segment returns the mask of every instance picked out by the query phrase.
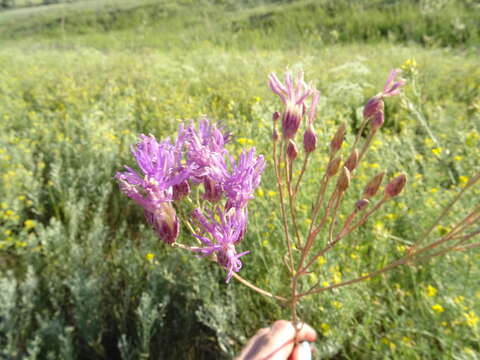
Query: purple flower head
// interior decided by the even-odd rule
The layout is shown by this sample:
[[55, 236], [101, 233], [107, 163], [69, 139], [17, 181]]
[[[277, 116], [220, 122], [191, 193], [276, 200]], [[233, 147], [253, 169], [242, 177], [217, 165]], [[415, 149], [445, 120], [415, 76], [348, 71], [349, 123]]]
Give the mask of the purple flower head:
[[230, 135], [223, 132], [213, 124], [209, 123], [208, 119], [205, 118], [201, 120], [198, 131], [192, 124], [186, 129], [187, 133], [186, 148], [187, 146], [186, 159], [187, 165], [191, 170], [191, 180], [197, 183], [203, 183], [205, 186], [205, 191], [204, 198], [214, 202], [218, 201], [222, 194], [222, 184], [227, 175], [227, 170], [225, 158], [228, 153], [225, 147], [226, 143], [230, 140]]
[[306, 107], [304, 103], [307, 98], [311, 95], [313, 91], [303, 80], [303, 72], [299, 72], [297, 78], [295, 85], [292, 79], [292, 75], [290, 72], [286, 72], [285, 77], [285, 85], [282, 84], [274, 73], [269, 75], [269, 85], [272, 91], [280, 97], [285, 106], [285, 110], [283, 113], [282, 126], [283, 134], [286, 139], [290, 139], [294, 137], [299, 127], [304, 114]]
[[178, 223], [175, 212], [170, 203], [173, 199], [174, 193], [173, 188], [187, 181], [189, 174], [189, 168], [184, 168], [179, 166], [176, 156], [175, 148], [168, 139], [159, 143], [151, 134], [150, 136], [140, 135], [140, 141], [136, 146], [132, 148], [132, 153], [135, 158], [143, 176], [131, 168], [125, 165], [125, 172], [118, 172], [115, 177], [118, 180], [121, 190], [138, 204], [144, 208], [145, 214], [148, 221], [155, 229], [159, 235], [161, 239], [168, 243], [172, 243], [178, 234]]
[[196, 209], [193, 214], [203, 229], [203, 234], [195, 235], [205, 246], [197, 250], [206, 256], [215, 254], [218, 263], [227, 270], [227, 277], [226, 282], [228, 283], [235, 272], [239, 272], [242, 266], [242, 262], [240, 261], [240, 257], [248, 253], [247, 251], [237, 254], [235, 246], [241, 241], [245, 233], [247, 221], [247, 210], [232, 208], [225, 212], [218, 210], [215, 215], [211, 213], [207, 218], [203, 215], [199, 209]]
[[395, 69], [390, 72], [390, 73], [388, 77], [382, 93], [382, 97], [386, 97], [399, 95], [400, 93], [400, 87], [404, 85], [405, 83], [406, 82], [402, 79], [397, 80], [399, 81], [395, 81], [396, 76], [402, 71], [399, 69]]
[[253, 194], [255, 190], [260, 184], [261, 176], [265, 168], [265, 162], [263, 156], [255, 157], [255, 148], [253, 148], [248, 152], [242, 152], [236, 164], [231, 157], [232, 168], [231, 172], [225, 180], [223, 187], [228, 200], [227, 204], [227, 208], [234, 207], [238, 209], [245, 207], [247, 205], [248, 201], [254, 198]]

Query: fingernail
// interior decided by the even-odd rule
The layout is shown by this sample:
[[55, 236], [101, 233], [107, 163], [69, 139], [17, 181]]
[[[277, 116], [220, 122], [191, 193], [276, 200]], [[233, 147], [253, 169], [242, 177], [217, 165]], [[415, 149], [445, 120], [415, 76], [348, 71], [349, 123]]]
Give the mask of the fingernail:
[[310, 360], [312, 359], [312, 355], [310, 345], [308, 341], [304, 341], [300, 343], [299, 358], [301, 360]]

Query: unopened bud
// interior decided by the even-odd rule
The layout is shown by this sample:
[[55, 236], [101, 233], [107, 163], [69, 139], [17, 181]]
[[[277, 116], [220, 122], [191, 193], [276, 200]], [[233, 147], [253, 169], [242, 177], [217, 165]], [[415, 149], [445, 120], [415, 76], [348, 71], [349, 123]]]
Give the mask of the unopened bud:
[[153, 226], [161, 240], [168, 244], [171, 244], [175, 242], [178, 236], [179, 232], [179, 223], [176, 214], [175, 210], [172, 205], [168, 202], [163, 202], [153, 213], [151, 212], [145, 211], [145, 216], [148, 222]]
[[375, 196], [379, 189], [383, 180], [384, 174], [384, 172], [378, 174], [370, 180], [370, 182], [365, 186], [364, 190], [363, 195], [365, 198], [369, 198]]
[[316, 149], [317, 139], [317, 135], [316, 135], [312, 125], [310, 124], [309, 124], [304, 134], [303, 143], [304, 149], [306, 153], [310, 153], [314, 151]]
[[353, 149], [355, 150], [351, 153], [344, 166], [351, 172], [356, 168], [358, 164], [358, 160], [359, 154], [357, 149]]
[[204, 187], [205, 193], [203, 194], [203, 198], [213, 203], [215, 203], [219, 201], [222, 195], [222, 189], [220, 185], [218, 184], [213, 180], [205, 176], [204, 181]]
[[337, 183], [337, 188], [340, 192], [344, 192], [348, 187], [349, 186], [351, 177], [350, 172], [346, 167], [343, 167], [342, 171], [339, 176]]
[[385, 188], [385, 196], [388, 197], [394, 197], [398, 195], [403, 189], [406, 183], [406, 176], [405, 174], [401, 174], [388, 183]]
[[378, 130], [384, 123], [384, 112], [382, 111], [378, 111], [378, 112], [374, 114], [373, 119], [371, 123], [371, 129], [374, 131]]
[[345, 124], [342, 123], [335, 134], [330, 144], [330, 149], [333, 154], [337, 152], [341, 147], [343, 143], [346, 129]]
[[292, 162], [294, 160], [295, 160], [298, 155], [298, 150], [296, 145], [291, 138], [288, 142], [286, 151], [288, 159]]
[[370, 203], [368, 199], [361, 199], [356, 202], [355, 207], [357, 211], [361, 211], [365, 209], [369, 204]]
[[327, 175], [328, 177], [332, 177], [336, 175], [339, 169], [342, 158], [339, 156], [329, 162], [327, 169]]
[[272, 116], [272, 120], [275, 122], [279, 120], [281, 116], [281, 113], [277, 111], [275, 112], [274, 112]]
[[364, 107], [363, 111], [363, 115], [365, 119], [368, 119], [373, 116], [379, 111], [383, 111], [384, 107], [384, 103], [380, 96], [374, 96], [373, 98], [369, 99], [365, 106]]

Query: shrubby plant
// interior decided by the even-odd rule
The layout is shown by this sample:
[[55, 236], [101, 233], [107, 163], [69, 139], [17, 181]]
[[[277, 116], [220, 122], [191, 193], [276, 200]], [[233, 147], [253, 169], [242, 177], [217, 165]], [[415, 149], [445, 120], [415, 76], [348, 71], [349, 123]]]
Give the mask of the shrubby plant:
[[[247, 280], [239, 275], [244, 262], [248, 264], [248, 249], [242, 241], [247, 230], [248, 216], [248, 204], [253, 198], [266, 164], [263, 155], [256, 155], [256, 149], [243, 150], [237, 160], [226, 148], [232, 136], [228, 131], [204, 118], [197, 123], [181, 123], [176, 139], [159, 141], [152, 135], [141, 135], [138, 144], [131, 149], [140, 171], [127, 167], [116, 175], [122, 191], [143, 208], [146, 219], [164, 243], [196, 255], [206, 257], [226, 270], [226, 283], [233, 278], [257, 292], [290, 307], [291, 319], [295, 324], [300, 321], [296, 307], [305, 297], [361, 282], [401, 266], [411, 266], [451, 252], [464, 251], [477, 247], [480, 243], [471, 241], [479, 234], [480, 205], [476, 204], [472, 209], [454, 210], [454, 205], [480, 181], [480, 173], [473, 175], [401, 257], [360, 276], [330, 284], [321, 278], [313, 285], [304, 279], [313, 272], [315, 263], [341, 242], [347, 242], [357, 230], [376, 214], [381, 213], [383, 205], [399, 197], [407, 183], [407, 176], [402, 173], [391, 176], [382, 170], [365, 183], [361, 194], [351, 190], [351, 183], [359, 181], [357, 174], [361, 171], [362, 161], [385, 120], [384, 103], [389, 97], [400, 96], [405, 80], [399, 78], [401, 70], [392, 70], [382, 91], [369, 99], [363, 108], [363, 119], [353, 143], [346, 149], [344, 145], [347, 126], [341, 123], [327, 148], [328, 158], [322, 172], [308, 163], [314, 151], [321, 151], [314, 126], [321, 93], [305, 81], [302, 71], [295, 76], [287, 70], [283, 84], [274, 73], [269, 76], [269, 87], [282, 101], [282, 109], [272, 115], [272, 160], [279, 197], [275, 201], [281, 214], [285, 256], [275, 266], [283, 263], [290, 278], [289, 292], [280, 294], [254, 285], [255, 279]], [[299, 196], [304, 176], [309, 171], [318, 173], [317, 192], [306, 201], [310, 211], [307, 217], [308, 227], [301, 226]], [[460, 212], [460, 219], [436, 239], [433, 230], [443, 223], [452, 211]], [[191, 233], [191, 243], [177, 242], [180, 228]], [[349, 215], [343, 218], [339, 216], [340, 209], [353, 203]], [[298, 146], [302, 126], [303, 130], [302, 147]]]

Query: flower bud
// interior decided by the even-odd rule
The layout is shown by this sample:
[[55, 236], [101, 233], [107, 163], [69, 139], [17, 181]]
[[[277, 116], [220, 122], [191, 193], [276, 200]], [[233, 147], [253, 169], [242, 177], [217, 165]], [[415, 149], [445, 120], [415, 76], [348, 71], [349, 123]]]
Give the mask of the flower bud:
[[189, 185], [188, 180], [185, 180], [179, 184], [173, 186], [173, 198], [176, 202], [176, 200], [180, 200], [189, 194], [190, 190], [190, 186]]
[[328, 164], [327, 171], [327, 175], [328, 177], [332, 177], [335, 176], [339, 169], [342, 158], [339, 156], [334, 159]]
[[353, 149], [355, 150], [351, 153], [344, 166], [351, 172], [356, 168], [358, 164], [358, 160], [359, 154], [357, 149]]
[[288, 142], [286, 151], [288, 159], [289, 159], [291, 163], [294, 159], [295, 160], [298, 155], [298, 150], [296, 145], [291, 138]]
[[275, 128], [272, 133], [272, 139], [274, 142], [278, 141], [279, 137], [278, 131]]
[[361, 199], [356, 202], [355, 207], [357, 211], [361, 211], [365, 209], [369, 204], [370, 203], [368, 199]]
[[398, 195], [403, 189], [406, 183], [406, 176], [405, 174], [401, 174], [390, 181], [385, 188], [385, 196], [388, 197], [394, 197]]
[[368, 100], [368, 101], [364, 107], [363, 111], [363, 115], [365, 119], [368, 119], [375, 115], [378, 111], [383, 111], [384, 107], [384, 103], [380, 96], [375, 96]]
[[370, 180], [370, 181], [365, 187], [363, 193], [363, 197], [368, 198], [375, 196], [379, 189], [383, 180], [384, 174], [384, 172], [378, 174]]
[[330, 149], [333, 154], [337, 152], [341, 147], [343, 143], [346, 129], [345, 124], [342, 123], [335, 134], [330, 144]]
[[314, 130], [312, 125], [310, 124], [309, 124], [304, 134], [303, 143], [304, 149], [306, 153], [310, 153], [314, 151], [316, 148], [317, 141], [317, 137]]
[[281, 113], [277, 111], [275, 112], [274, 112], [272, 116], [272, 120], [275, 122], [279, 120], [281, 116]]
[[378, 130], [384, 123], [384, 112], [382, 111], [378, 111], [378, 112], [374, 114], [373, 119], [371, 122], [371, 129], [374, 131]]
[[351, 177], [350, 172], [346, 167], [343, 167], [342, 171], [339, 176], [337, 183], [337, 188], [340, 192], [344, 192], [348, 187], [349, 186]]
[[153, 226], [161, 240], [168, 244], [171, 244], [175, 242], [178, 236], [179, 232], [179, 223], [176, 214], [175, 210], [172, 205], [168, 202], [163, 202], [153, 213], [145, 210], [145, 216], [148, 222]]

